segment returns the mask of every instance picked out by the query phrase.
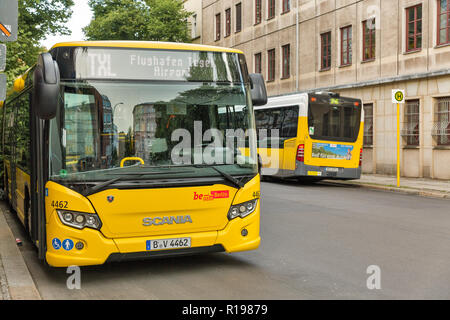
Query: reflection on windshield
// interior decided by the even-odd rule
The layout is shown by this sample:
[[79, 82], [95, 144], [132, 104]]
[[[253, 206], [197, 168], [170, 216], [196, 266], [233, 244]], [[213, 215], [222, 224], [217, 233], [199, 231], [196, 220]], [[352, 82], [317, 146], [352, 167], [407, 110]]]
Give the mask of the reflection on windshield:
[[[148, 172], [150, 167], [156, 167], [193, 164], [223, 165], [223, 170], [230, 174], [252, 174], [256, 172], [256, 149], [252, 111], [248, 101], [247, 90], [244, 85], [188, 83], [178, 84], [131, 82], [84, 81], [63, 83], [64, 97], [64, 105], [55, 119], [51, 120], [50, 131], [50, 170], [52, 178], [75, 180], [108, 180], [128, 172], [134, 177], [141, 170]], [[167, 177], [176, 177], [218, 175], [215, 171], [198, 165], [195, 170], [167, 170]]]

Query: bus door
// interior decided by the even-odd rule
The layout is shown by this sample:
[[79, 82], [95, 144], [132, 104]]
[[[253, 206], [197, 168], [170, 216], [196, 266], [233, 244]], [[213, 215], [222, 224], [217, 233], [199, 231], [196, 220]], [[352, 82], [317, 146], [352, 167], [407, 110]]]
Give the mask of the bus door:
[[297, 139], [298, 126], [299, 116], [299, 106], [293, 106], [289, 107], [283, 108], [282, 122], [280, 128], [280, 137], [281, 141], [284, 141], [283, 160], [281, 168], [285, 170], [294, 171], [296, 167]]
[[292, 138], [294, 139], [285, 140], [284, 143], [284, 148], [283, 157], [282, 168], [286, 170], [295, 170], [296, 160], [297, 142], [297, 138]]

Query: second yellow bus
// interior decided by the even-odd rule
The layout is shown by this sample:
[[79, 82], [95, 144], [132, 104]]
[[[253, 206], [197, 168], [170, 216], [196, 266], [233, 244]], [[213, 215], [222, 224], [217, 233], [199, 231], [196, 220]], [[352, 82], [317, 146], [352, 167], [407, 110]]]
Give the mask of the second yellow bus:
[[262, 166], [261, 175], [283, 178], [295, 178], [301, 180], [345, 179], [359, 179], [361, 174], [362, 154], [364, 127], [363, 121], [364, 117], [361, 100], [352, 98], [342, 97], [337, 94], [329, 92], [318, 92], [287, 95], [269, 98], [266, 105], [255, 108], [255, 118], [258, 135], [258, 152]]

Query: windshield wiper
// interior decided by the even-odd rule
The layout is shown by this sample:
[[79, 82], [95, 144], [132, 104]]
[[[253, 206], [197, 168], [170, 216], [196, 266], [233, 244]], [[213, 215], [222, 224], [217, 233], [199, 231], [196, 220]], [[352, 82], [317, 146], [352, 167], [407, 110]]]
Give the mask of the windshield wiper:
[[193, 165], [193, 167], [198, 168], [210, 168], [214, 170], [224, 177], [224, 178], [232, 183], [239, 189], [243, 188], [245, 185], [245, 183], [244, 183], [225, 172], [212, 165]]
[[[159, 167], [160, 168], [167, 168], [184, 167], [205, 168], [210, 168], [216, 171], [217, 172], [226, 179], [232, 183], [239, 189], [244, 187], [246, 183], [244, 183], [225, 172], [217, 168], [216, 166], [212, 165], [199, 164], [195, 165], [189, 164], [182, 164], [178, 165], [174, 165], [154, 166], [144, 166], [147, 168]], [[242, 167], [242, 166], [238, 164], [238, 165]]]
[[95, 193], [116, 182], [123, 179], [127, 176], [138, 176], [151, 175], [166, 174], [170, 174], [185, 173], [190, 171], [176, 171], [170, 172], [164, 171], [166, 172], [144, 172], [122, 173], [111, 173], [107, 175], [119, 175], [121, 176], [106, 181], [98, 184], [92, 187], [85, 189], [81, 194], [86, 197]]
[[116, 177], [118, 178], [111, 179], [101, 183], [89, 188], [89, 187], [82, 191], [81, 194], [86, 197], [95, 193], [101, 190], [109, 185], [114, 183], [123, 178], [124, 177]]

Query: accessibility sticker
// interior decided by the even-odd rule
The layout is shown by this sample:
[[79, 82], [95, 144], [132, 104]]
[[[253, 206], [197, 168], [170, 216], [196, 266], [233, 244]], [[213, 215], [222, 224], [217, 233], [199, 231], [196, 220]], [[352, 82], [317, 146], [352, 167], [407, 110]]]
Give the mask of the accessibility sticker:
[[74, 246], [74, 242], [70, 239], [65, 239], [62, 243], [62, 245], [64, 249], [64, 250], [68, 251], [72, 250]]
[[61, 247], [61, 243], [60, 239], [56, 238], [53, 238], [52, 241], [52, 245], [55, 250], [59, 250]]

